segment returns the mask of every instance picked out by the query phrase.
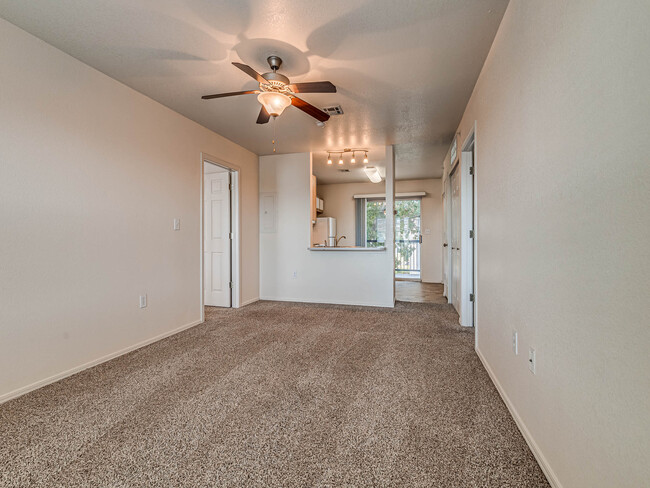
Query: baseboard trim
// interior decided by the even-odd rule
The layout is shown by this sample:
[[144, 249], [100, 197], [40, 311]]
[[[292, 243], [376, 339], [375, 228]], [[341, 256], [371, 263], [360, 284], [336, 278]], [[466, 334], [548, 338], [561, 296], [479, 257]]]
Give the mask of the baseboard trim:
[[271, 301], [291, 302], [298, 303], [328, 304], [329, 305], [348, 305], [355, 306], [374, 307], [389, 308], [394, 308], [395, 304], [375, 303], [362, 303], [354, 302], [338, 301], [310, 300], [293, 298], [277, 297], [260, 297], [260, 300]]
[[0, 404], [7, 402], [35, 390], [56, 382], [80, 372], [151, 344], [195, 326], [203, 323], [203, 320], [198, 320], [184, 325], [180, 327], [127, 347], [94, 360], [72, 368], [31, 384], [6, 393], [0, 396]]
[[477, 354], [484, 367], [502, 399], [506, 405], [517, 426], [547, 479], [553, 488], [563, 488], [560, 482], [523, 421], [499, 382], [487, 361], [478, 348], [474, 348]]
[[260, 298], [258, 297], [251, 299], [245, 301], [241, 303], [239, 308], [244, 307], [253, 303], [260, 301]]

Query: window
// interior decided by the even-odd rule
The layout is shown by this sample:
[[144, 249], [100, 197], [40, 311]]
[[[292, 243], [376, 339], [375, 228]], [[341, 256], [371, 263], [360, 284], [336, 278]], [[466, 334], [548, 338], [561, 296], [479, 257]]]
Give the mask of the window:
[[365, 247], [380, 247], [385, 246], [386, 238], [386, 204], [385, 200], [365, 200], [365, 220], [366, 224], [365, 229]]

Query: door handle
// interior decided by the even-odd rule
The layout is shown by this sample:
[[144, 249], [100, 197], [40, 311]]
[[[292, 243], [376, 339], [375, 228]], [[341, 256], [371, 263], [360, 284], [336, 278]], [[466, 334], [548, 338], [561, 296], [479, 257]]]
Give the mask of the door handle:
[[448, 245], [449, 244], [445, 243], [444, 242], [443, 247], [448, 247]]

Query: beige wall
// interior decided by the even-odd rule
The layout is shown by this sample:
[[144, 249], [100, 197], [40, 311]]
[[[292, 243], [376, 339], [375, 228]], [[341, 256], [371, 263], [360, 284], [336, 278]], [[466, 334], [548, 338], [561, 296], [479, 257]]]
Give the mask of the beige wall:
[[[646, 137], [650, 126], [650, 4], [646, 1], [511, 1], [459, 128], [463, 141], [476, 121], [478, 228], [477, 349], [555, 485], [567, 488], [646, 487], [650, 476], [648, 457], [650, 450], [650, 299], [650, 228], [648, 217], [650, 206], [650, 138]], [[533, 376], [527, 365], [529, 347], [536, 348], [537, 374]], [[512, 330], [519, 331], [520, 355], [514, 356], [511, 346]]]
[[[0, 401], [78, 368], [200, 320], [200, 156], [202, 151], [241, 166], [243, 250], [242, 261], [242, 300], [258, 298], [258, 161], [257, 156], [87, 66], [0, 19], [0, 227]], [[139, 309], [139, 294], [148, 294], [148, 308]], [[173, 218], [181, 218], [181, 231], [172, 231]]]
[[[260, 156], [260, 193], [275, 195], [277, 224], [273, 232], [260, 232], [260, 294], [262, 299], [323, 303], [350, 304], [389, 307], [394, 306], [392, 224], [387, 224], [387, 235], [390, 242], [386, 250], [368, 251], [312, 251], [308, 249], [311, 235], [310, 196], [311, 154], [306, 153]], [[386, 162], [389, 198], [386, 204], [392, 207], [393, 150], [388, 146]]]
[[[421, 206], [423, 239], [421, 253], [421, 271], [422, 281], [440, 283], [442, 279], [442, 218], [441, 179], [425, 179], [423, 180], [401, 180], [395, 182], [397, 193], [402, 192], [425, 191], [427, 195], [422, 198]], [[323, 214], [318, 216], [337, 218], [337, 230], [339, 236], [345, 235], [346, 239], [341, 241], [341, 245], [355, 245], [355, 203], [353, 198], [354, 194], [372, 194], [384, 192], [384, 184], [368, 183], [329, 184], [317, 186], [317, 195], [323, 199], [325, 205]], [[425, 233], [428, 228], [430, 233]]]

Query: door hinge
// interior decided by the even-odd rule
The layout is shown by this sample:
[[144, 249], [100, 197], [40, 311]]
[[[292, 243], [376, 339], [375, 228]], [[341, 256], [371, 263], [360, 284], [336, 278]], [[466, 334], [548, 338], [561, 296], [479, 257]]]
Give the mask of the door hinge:
[[233, 289], [231, 288], [233, 288], [233, 283], [231, 280], [229, 283], [229, 288]]
[[475, 234], [474, 235], [474, 230], [470, 230], [469, 232], [469, 236], [470, 238], [474, 238]]
[[475, 298], [475, 295], [474, 294], [470, 294], [469, 297], [470, 302], [474, 302]]
[[469, 173], [470, 175], [474, 175], [474, 166], [471, 166], [469, 169]]
[[228, 185], [228, 190], [232, 190], [232, 185], [230, 182]]
[[231, 232], [229, 232], [229, 239], [232, 240], [233, 238], [233, 233]]

